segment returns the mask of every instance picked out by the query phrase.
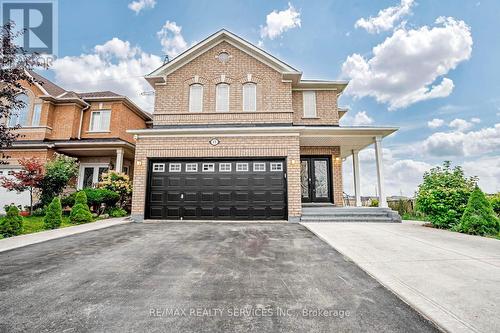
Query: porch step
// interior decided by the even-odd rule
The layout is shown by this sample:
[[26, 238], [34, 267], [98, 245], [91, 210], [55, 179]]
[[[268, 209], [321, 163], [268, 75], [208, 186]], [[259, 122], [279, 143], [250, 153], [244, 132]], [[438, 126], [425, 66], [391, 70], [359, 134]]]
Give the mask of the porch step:
[[382, 223], [401, 222], [401, 219], [398, 213], [389, 208], [369, 207], [316, 207], [304, 206], [301, 222], [377, 222]]

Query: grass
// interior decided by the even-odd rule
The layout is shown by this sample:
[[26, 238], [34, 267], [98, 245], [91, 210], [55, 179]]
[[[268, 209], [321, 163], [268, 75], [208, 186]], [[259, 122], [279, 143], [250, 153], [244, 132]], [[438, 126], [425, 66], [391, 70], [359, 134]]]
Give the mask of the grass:
[[[23, 229], [22, 234], [28, 234], [46, 230], [44, 228], [43, 216], [30, 216], [28, 217], [23, 217]], [[63, 216], [63, 220], [61, 225], [60, 228], [66, 227], [74, 225], [70, 222], [69, 217], [65, 216]]]
[[429, 222], [428, 218], [425, 215], [421, 214], [410, 213], [406, 213], [402, 215], [402, 219], [405, 220], [413, 220], [420, 221]]

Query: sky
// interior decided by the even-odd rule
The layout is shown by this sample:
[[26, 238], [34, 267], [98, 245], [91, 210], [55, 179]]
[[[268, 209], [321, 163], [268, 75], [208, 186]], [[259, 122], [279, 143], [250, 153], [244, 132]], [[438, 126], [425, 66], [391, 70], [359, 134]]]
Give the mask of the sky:
[[[59, 0], [59, 57], [45, 75], [65, 88], [77, 91], [112, 90], [128, 96], [149, 112], [153, 109], [152, 89], [141, 76], [160, 66], [166, 54], [171, 58], [220, 29], [225, 28], [257, 45], [301, 71], [305, 79], [343, 79], [351, 82], [338, 103], [350, 109], [340, 125], [397, 126], [399, 131], [383, 140], [384, 166], [387, 194], [413, 196], [424, 172], [446, 160], [463, 167], [467, 176], [478, 176], [480, 188], [489, 193], [500, 191], [500, 44], [500, 1], [490, 0], [408, 0], [350, 1], [341, 0], [321, 1], [256, 1], [191, 0], [175, 1], [149, 0], [79, 1]], [[360, 152], [362, 195], [374, 195], [376, 191], [375, 157], [372, 146]], [[348, 158], [344, 163], [344, 184], [346, 193], [353, 194], [352, 160]]]

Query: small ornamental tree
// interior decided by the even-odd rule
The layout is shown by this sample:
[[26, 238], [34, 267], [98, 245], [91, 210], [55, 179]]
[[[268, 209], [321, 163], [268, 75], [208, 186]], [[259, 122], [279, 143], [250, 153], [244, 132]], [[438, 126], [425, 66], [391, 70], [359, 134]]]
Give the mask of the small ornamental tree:
[[78, 166], [77, 159], [61, 154], [55, 154], [54, 158], [45, 165], [45, 174], [41, 183], [41, 201], [43, 205], [48, 204], [55, 196], [59, 196], [72, 179], [77, 176], [78, 170]]
[[5, 237], [9, 237], [19, 235], [22, 233], [23, 222], [23, 218], [19, 214], [19, 209], [13, 205], [8, 208], [6, 216], [0, 223], [0, 234]]
[[61, 202], [59, 197], [54, 197], [53, 199], [47, 208], [45, 217], [44, 218], [44, 225], [45, 229], [56, 229], [60, 227], [62, 223], [62, 209]]
[[[21, 93], [26, 92], [21, 82], [27, 82], [28, 84], [41, 83], [28, 74], [28, 70], [32, 70], [37, 63], [38, 53], [28, 54], [23, 48], [15, 44], [15, 40], [25, 33], [25, 30], [15, 31], [15, 27], [13, 22], [9, 21], [2, 26], [0, 32], [0, 119], [8, 119], [12, 114], [25, 107], [25, 102], [16, 97]], [[0, 164], [7, 164], [6, 157], [3, 152], [5, 148], [9, 148], [20, 135], [15, 130], [21, 126], [9, 127], [5, 121], [0, 121]]]
[[87, 199], [86, 195], [84, 191], [77, 192], [75, 199], [75, 203], [71, 210], [70, 215], [70, 219], [72, 223], [76, 224], [80, 224], [87, 223], [92, 221], [92, 215], [87, 204]]
[[489, 198], [489, 200], [491, 205], [494, 211], [497, 215], [499, 218], [500, 216], [500, 193], [498, 193]]
[[27, 189], [30, 193], [30, 215], [33, 210], [33, 196], [35, 189], [40, 188], [43, 177], [43, 165], [40, 160], [33, 158], [30, 159], [22, 159], [18, 160], [19, 164], [22, 168], [22, 170], [17, 172], [12, 172], [12, 177], [0, 177], [0, 185], [10, 191], [25, 192]]
[[469, 197], [468, 203], [460, 222], [454, 229], [454, 230], [465, 233], [477, 235], [497, 235], [500, 231], [500, 223], [493, 210], [490, 203], [487, 199], [482, 191], [477, 186], [476, 188]]
[[445, 161], [442, 166], [435, 167], [429, 171], [424, 173], [423, 182], [419, 187], [416, 196], [416, 209], [426, 215], [435, 227], [440, 228], [448, 229], [459, 223], [464, 211], [471, 193], [475, 188], [477, 181], [477, 177], [466, 178], [460, 165], [452, 168], [450, 161]]
[[103, 173], [102, 177], [102, 181], [98, 183], [98, 187], [110, 190], [115, 192], [120, 195], [119, 206], [123, 207], [125, 203], [129, 200], [132, 193], [132, 184], [129, 178], [126, 174], [114, 171], [110, 171], [106, 173]]

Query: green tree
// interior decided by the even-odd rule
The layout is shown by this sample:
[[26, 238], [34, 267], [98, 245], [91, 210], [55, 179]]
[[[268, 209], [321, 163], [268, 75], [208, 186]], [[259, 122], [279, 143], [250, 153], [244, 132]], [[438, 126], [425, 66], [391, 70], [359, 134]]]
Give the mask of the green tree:
[[476, 186], [477, 181], [477, 177], [466, 178], [463, 171], [460, 166], [451, 167], [450, 161], [445, 161], [442, 166], [436, 167], [425, 173], [424, 172], [423, 182], [419, 187], [416, 196], [416, 209], [426, 215], [434, 226], [440, 228], [448, 229], [459, 223], [468, 201], [469, 196]]
[[72, 179], [77, 176], [78, 170], [78, 166], [77, 159], [60, 154], [56, 154], [54, 159], [48, 162], [45, 167], [45, 174], [41, 182], [41, 188], [42, 192], [41, 197], [41, 201], [43, 205], [48, 204], [55, 196], [59, 196]]
[[53, 199], [47, 208], [45, 217], [44, 218], [44, 225], [45, 229], [55, 229], [59, 228], [62, 223], [62, 209], [61, 202], [59, 197], [54, 197]]
[[498, 193], [489, 198], [490, 203], [495, 213], [500, 217], [500, 193]]
[[497, 235], [500, 231], [500, 223], [493, 210], [491, 205], [479, 187], [476, 188], [469, 197], [468, 203], [460, 222], [454, 229], [454, 230], [465, 233], [479, 235]]
[[70, 215], [70, 219], [72, 223], [77, 224], [87, 223], [92, 221], [92, 215], [87, 204], [87, 199], [86, 195], [84, 191], [77, 192], [75, 199], [75, 203], [71, 210]]
[[23, 218], [19, 214], [19, 210], [16, 206], [12, 205], [7, 211], [6, 217], [0, 222], [0, 234], [5, 237], [9, 237], [19, 235], [22, 233], [23, 222]]

